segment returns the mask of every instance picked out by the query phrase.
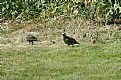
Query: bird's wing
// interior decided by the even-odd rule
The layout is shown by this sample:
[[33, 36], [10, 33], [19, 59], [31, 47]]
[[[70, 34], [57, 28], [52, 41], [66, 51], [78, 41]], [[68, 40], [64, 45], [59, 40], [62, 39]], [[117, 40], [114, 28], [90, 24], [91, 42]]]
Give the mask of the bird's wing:
[[74, 38], [70, 37], [71, 42], [75, 44], [79, 44]]
[[31, 35], [27, 35], [27, 39], [32, 40], [36, 40], [38, 39], [34, 36], [30, 34]]

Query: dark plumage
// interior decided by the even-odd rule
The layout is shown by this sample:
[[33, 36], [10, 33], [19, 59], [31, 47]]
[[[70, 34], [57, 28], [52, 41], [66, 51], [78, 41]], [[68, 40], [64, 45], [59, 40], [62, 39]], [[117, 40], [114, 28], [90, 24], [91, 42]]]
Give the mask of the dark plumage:
[[80, 44], [73, 38], [65, 35], [67, 34], [63, 33], [63, 40], [66, 44], [74, 46], [72, 45], [76, 44]]
[[32, 46], [34, 44], [33, 41], [37, 41], [37, 38], [34, 36], [30, 34], [29, 33], [26, 37], [26, 38], [30, 45], [31, 42]]

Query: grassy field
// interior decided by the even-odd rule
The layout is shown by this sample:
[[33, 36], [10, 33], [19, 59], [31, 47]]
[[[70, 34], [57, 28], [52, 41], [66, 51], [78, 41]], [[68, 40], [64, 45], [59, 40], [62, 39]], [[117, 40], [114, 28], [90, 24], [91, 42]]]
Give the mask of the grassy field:
[[[45, 21], [41, 22], [33, 21], [19, 22], [15, 22], [11, 24], [0, 24], [1, 25], [0, 34], [0, 80], [121, 80], [121, 33], [120, 29], [117, 29], [121, 26], [99, 25], [93, 24], [86, 20], [84, 21], [80, 18], [67, 18], [57, 20], [52, 19]], [[65, 45], [63, 41], [62, 40], [62, 29], [65, 29], [67, 35], [71, 36], [77, 40], [80, 44], [79, 46], [75, 45], [74, 47]], [[36, 35], [39, 41], [34, 43], [36, 44], [34, 45], [29, 45], [25, 39], [24, 30], [28, 32], [32, 33]], [[96, 39], [96, 43], [94, 44], [90, 42], [91, 38], [91, 34], [93, 37], [97, 37], [97, 32], [99, 33], [98, 35], [98, 39]], [[84, 39], [83, 34], [87, 35]], [[52, 43], [52, 41], [55, 41], [55, 44]]]
[[15, 45], [5, 48], [4, 49], [0, 51], [1, 58], [0, 63], [1, 71], [0, 69], [0, 74], [1, 80], [121, 80], [121, 44], [116, 42], [108, 43], [104, 44], [98, 43], [94, 44], [90, 43], [82, 42], [81, 41], [80, 46], [73, 46], [75, 47], [68, 46], [62, 43], [63, 44], [57, 45], [55, 44], [47, 46], [45, 45], [37, 45], [39, 44], [22, 46]]

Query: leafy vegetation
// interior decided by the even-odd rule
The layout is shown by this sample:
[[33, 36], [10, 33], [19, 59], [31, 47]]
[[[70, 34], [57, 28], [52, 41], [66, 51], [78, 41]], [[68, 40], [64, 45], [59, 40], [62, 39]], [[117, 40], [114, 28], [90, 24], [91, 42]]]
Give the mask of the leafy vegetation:
[[91, 5], [85, 7], [83, 0], [31, 0], [33, 1], [29, 0], [22, 1], [20, 0], [5, 0], [7, 1], [2, 0], [2, 18], [5, 19], [10, 19], [15, 20], [17, 19], [26, 20], [38, 18], [51, 18], [63, 15], [66, 16], [71, 16], [73, 15], [82, 17], [83, 19], [87, 19], [92, 20], [98, 22], [105, 23], [112, 22], [110, 21], [120, 23], [121, 15], [121, 1], [119, 0], [103, 0], [105, 1], [92, 0], [92, 3], [88, 3]]

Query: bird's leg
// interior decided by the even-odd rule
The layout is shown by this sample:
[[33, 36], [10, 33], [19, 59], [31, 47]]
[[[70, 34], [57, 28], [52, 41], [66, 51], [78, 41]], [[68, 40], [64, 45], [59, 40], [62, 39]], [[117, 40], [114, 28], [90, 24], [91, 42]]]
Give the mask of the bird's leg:
[[34, 45], [33, 41], [32, 40], [32, 45]]
[[29, 45], [31, 43], [29, 40]]

